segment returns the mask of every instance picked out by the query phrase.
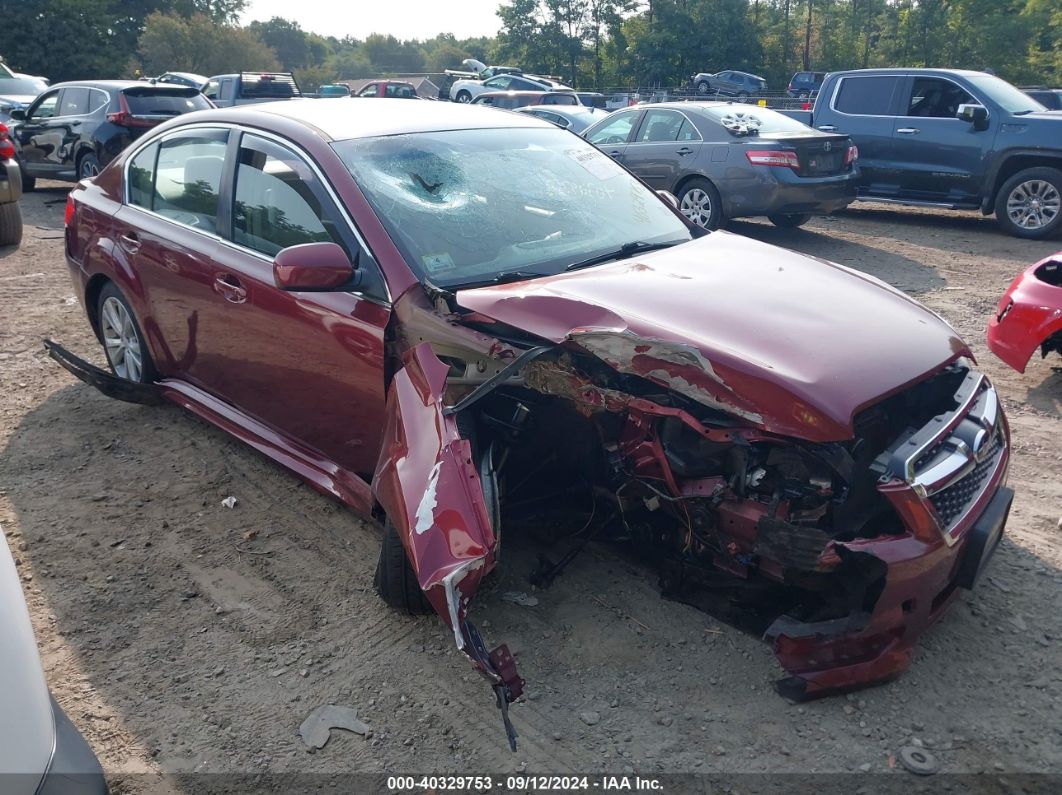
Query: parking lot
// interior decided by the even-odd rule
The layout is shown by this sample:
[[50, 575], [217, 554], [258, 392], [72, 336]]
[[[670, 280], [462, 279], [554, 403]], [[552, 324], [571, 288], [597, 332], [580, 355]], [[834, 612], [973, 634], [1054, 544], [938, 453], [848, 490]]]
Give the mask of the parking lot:
[[[730, 231], [858, 268], [914, 295], [946, 318], [967, 339], [1004, 399], [1015, 447], [1009, 483], [1017, 492], [1006, 538], [985, 579], [924, 638], [910, 672], [886, 686], [797, 706], [776, 696], [771, 684], [781, 673], [766, 644], [704, 613], [660, 598], [653, 571], [595, 545], [530, 605], [504, 600], [507, 591], [530, 592], [526, 577], [538, 550], [529, 540], [507, 537], [508, 556], [473, 608], [489, 645], [504, 639], [517, 654], [529, 696], [510, 710], [521, 745], [511, 754], [490, 692], [453, 647], [453, 636], [436, 617], [402, 618], [389, 611], [371, 590], [380, 532], [232, 439], [174, 406], [142, 407], [112, 401], [77, 381], [46, 357], [40, 340], [50, 337], [101, 364], [102, 356], [72, 292], [63, 255], [62, 222], [67, 185], [43, 182], [22, 200], [26, 236], [20, 250], [0, 249], [0, 279], [6, 299], [0, 346], [0, 522], [19, 564], [52, 693], [96, 751], [116, 792], [141, 792], [147, 777], [188, 772], [346, 771], [505, 772], [838, 771], [905, 775], [893, 757], [901, 746], [922, 743], [935, 753], [945, 772], [1062, 772], [1062, 673], [1057, 666], [1062, 627], [1062, 359], [1033, 360], [1024, 376], [1005, 368], [984, 345], [984, 325], [1009, 281], [1022, 269], [1060, 246], [1005, 236], [989, 217], [865, 204], [793, 231], [755, 221], [730, 223]], [[309, 755], [295, 730], [320, 703], [353, 706], [372, 731], [367, 737], [338, 732], [324, 749]]]

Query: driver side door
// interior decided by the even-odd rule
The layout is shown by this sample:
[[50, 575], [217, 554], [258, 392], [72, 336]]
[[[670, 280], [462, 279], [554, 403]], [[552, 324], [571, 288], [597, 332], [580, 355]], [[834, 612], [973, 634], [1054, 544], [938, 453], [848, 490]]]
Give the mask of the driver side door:
[[624, 162], [627, 145], [644, 112], [641, 108], [614, 112], [609, 117], [601, 126], [586, 136], [587, 140], [618, 162]]
[[47, 177], [56, 173], [60, 167], [58, 159], [63, 141], [63, 134], [54, 126], [53, 120], [58, 112], [61, 89], [55, 89], [41, 94], [28, 110], [26, 119], [18, 124], [14, 132], [19, 148], [19, 156], [21, 164], [27, 174], [37, 177]]

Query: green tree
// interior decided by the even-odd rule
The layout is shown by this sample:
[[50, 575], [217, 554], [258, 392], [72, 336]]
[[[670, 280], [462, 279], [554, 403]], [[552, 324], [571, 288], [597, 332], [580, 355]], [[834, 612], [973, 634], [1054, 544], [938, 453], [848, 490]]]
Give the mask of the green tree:
[[280, 69], [280, 65], [275, 52], [247, 28], [219, 24], [204, 14], [197, 14], [187, 18], [156, 12], [148, 17], [138, 44], [138, 49], [145, 74], [156, 74], [168, 70], [188, 71], [206, 75], [255, 70], [268, 71]]
[[274, 50], [284, 69], [291, 70], [310, 66], [324, 60], [313, 60], [307, 32], [303, 31], [298, 23], [278, 17], [274, 17], [266, 22], [253, 21], [248, 29]]

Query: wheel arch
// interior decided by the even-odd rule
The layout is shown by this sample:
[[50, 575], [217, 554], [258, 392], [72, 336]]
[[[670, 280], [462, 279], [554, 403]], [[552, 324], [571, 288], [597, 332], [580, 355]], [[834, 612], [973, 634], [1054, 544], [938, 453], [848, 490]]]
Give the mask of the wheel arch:
[[998, 159], [996, 168], [988, 182], [991, 187], [982, 198], [981, 210], [984, 215], [992, 214], [997, 195], [1004, 183], [1015, 174], [1028, 168], [1041, 167], [1053, 168], [1062, 171], [1062, 151], [1056, 154], [1032, 149], [1016, 150], [1005, 153]]
[[729, 209], [726, 197], [720, 187], [717, 181], [713, 179], [708, 175], [700, 172], [684, 175], [676, 184], [672, 192], [681, 202], [682, 192], [690, 182], [699, 179], [706, 181], [714, 188], [719, 196], [722, 216], [720, 220], [720, 224], [724, 223], [729, 216]]
[[85, 310], [92, 328], [98, 340], [102, 343], [99, 321], [98, 307], [100, 294], [105, 286], [113, 281], [108, 277], [100, 272], [90, 277], [85, 289]]

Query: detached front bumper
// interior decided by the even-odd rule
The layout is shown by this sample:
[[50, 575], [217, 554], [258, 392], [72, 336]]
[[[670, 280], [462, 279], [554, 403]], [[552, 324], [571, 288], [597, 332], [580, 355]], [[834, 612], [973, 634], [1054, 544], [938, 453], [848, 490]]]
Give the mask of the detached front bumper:
[[885, 681], [902, 673], [910, 664], [918, 638], [942, 616], [961, 588], [972, 589], [1003, 535], [1014, 492], [1005, 486], [1009, 460], [1009, 431], [994, 390], [982, 375], [971, 372], [956, 396], [960, 408], [899, 442], [879, 459], [883, 469], [878, 490], [891, 502], [907, 530], [906, 534], [839, 543], [843, 554], [867, 554], [886, 565], [884, 583], [871, 611], [829, 621], [804, 623], [783, 615], [766, 633], [788, 677], [778, 682], [781, 695], [800, 700]]
[[1024, 372], [1029, 360], [1038, 348], [1046, 345], [1055, 335], [1062, 335], [1062, 251], [1030, 267], [1014, 280], [1000, 301], [996, 311], [990, 320], [987, 332], [987, 343], [995, 355], [1015, 370]]

